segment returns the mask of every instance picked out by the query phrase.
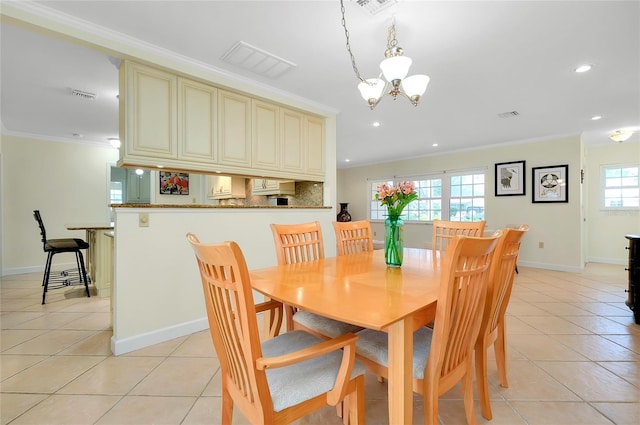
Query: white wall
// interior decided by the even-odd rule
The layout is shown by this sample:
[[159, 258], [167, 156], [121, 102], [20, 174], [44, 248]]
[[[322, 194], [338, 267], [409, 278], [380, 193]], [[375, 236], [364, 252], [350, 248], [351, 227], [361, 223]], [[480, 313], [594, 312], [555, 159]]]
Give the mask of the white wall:
[[[187, 231], [196, 234], [202, 243], [218, 243], [228, 240], [237, 241], [244, 253], [249, 269], [269, 267], [277, 264], [273, 238], [270, 228], [270, 223], [300, 223], [318, 220], [322, 225], [326, 256], [336, 256], [336, 245], [332, 222], [335, 218], [335, 210], [330, 208], [296, 209], [221, 209], [196, 207], [168, 209], [150, 208], [116, 208], [115, 268], [116, 272], [112, 303], [114, 310], [112, 348], [114, 354], [121, 354], [207, 328], [206, 316], [199, 273], [193, 251], [186, 239]], [[138, 227], [138, 217], [139, 213], [147, 213], [149, 217], [149, 227]]]
[[601, 209], [601, 183], [600, 166], [605, 165], [613, 165], [636, 164], [640, 163], [640, 143], [627, 143], [613, 143], [588, 149], [586, 154], [587, 166], [585, 170], [585, 182], [587, 190], [588, 257], [590, 261], [620, 264], [628, 264], [628, 251], [624, 249], [629, 245], [627, 240], [623, 236], [630, 233], [640, 233], [640, 211], [605, 211]]
[[[64, 225], [68, 223], [102, 223], [108, 221], [107, 165], [117, 160], [117, 150], [73, 143], [63, 143], [2, 135], [2, 155], [3, 159], [2, 176], [2, 255], [3, 275], [43, 270], [46, 257], [41, 243], [39, 230], [33, 216], [33, 210], [40, 209], [46, 228], [48, 238], [71, 237], [86, 238], [84, 231], [68, 231]], [[54, 265], [75, 264], [75, 256], [60, 254], [54, 258]]]
[[[542, 141], [506, 145], [442, 155], [437, 155], [394, 162], [338, 170], [338, 201], [349, 202], [349, 210], [354, 220], [367, 218], [368, 192], [367, 180], [383, 177], [434, 173], [449, 170], [476, 168], [486, 168], [487, 181], [485, 207], [488, 229], [496, 229], [508, 224], [525, 223], [530, 224], [530, 230], [523, 241], [520, 256], [520, 264], [528, 266], [558, 270], [577, 271], [582, 269], [584, 261], [597, 261], [623, 264], [627, 260], [625, 233], [640, 231], [639, 212], [612, 215], [598, 210], [594, 203], [599, 201], [599, 164], [640, 162], [640, 143], [611, 144], [585, 149], [585, 155], [581, 151], [581, 141], [577, 136]], [[531, 189], [532, 167], [569, 164], [569, 202], [554, 204], [532, 203]], [[526, 196], [494, 197], [495, 163], [526, 160]], [[405, 242], [407, 246], [420, 247], [429, 246], [431, 238], [431, 224], [405, 224]], [[582, 234], [581, 192], [580, 173], [581, 168], [586, 168], [585, 191], [589, 203], [584, 215], [587, 224], [585, 233], [589, 238]], [[372, 223], [376, 239], [383, 240], [384, 230], [382, 223]], [[582, 166], [583, 156], [587, 158], [590, 167]], [[538, 242], [544, 242], [544, 249], [538, 248]], [[581, 247], [585, 247], [586, 255], [582, 254]]]

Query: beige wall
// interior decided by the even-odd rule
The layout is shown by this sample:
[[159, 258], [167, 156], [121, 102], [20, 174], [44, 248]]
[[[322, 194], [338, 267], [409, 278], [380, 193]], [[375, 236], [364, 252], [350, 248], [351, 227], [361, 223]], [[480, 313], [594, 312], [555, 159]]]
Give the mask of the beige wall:
[[[543, 141], [497, 146], [484, 149], [431, 156], [381, 164], [338, 170], [338, 201], [349, 202], [349, 210], [354, 220], [366, 218], [368, 198], [367, 180], [386, 177], [434, 173], [449, 170], [476, 168], [485, 168], [487, 177], [486, 207], [487, 229], [496, 229], [508, 224], [527, 223], [531, 228], [522, 245], [519, 263], [534, 267], [573, 271], [582, 269], [584, 261], [600, 261], [623, 264], [626, 257], [624, 234], [640, 228], [638, 212], [617, 215], [613, 217], [594, 208], [593, 202], [599, 200], [599, 181], [597, 177], [601, 163], [640, 162], [639, 144], [609, 144], [595, 148], [586, 148], [583, 156], [580, 137], [567, 137]], [[531, 202], [531, 168], [536, 166], [569, 164], [569, 203], [545, 204]], [[495, 163], [526, 160], [526, 196], [494, 197], [494, 183]], [[423, 224], [406, 224], [405, 235], [406, 245], [418, 247], [428, 246], [431, 238], [431, 225]], [[580, 172], [584, 156], [590, 162], [585, 183], [589, 189], [590, 207], [585, 211], [586, 227], [582, 229], [582, 220]], [[384, 229], [380, 223], [373, 223], [375, 238], [382, 240]], [[538, 248], [538, 242], [544, 242], [544, 249]]]
[[[33, 210], [40, 209], [47, 231], [47, 237], [86, 237], [83, 231], [67, 231], [64, 224], [71, 223], [104, 222], [108, 220], [107, 168], [117, 160], [117, 151], [112, 148], [104, 148], [88, 145], [47, 141], [2, 135], [2, 256], [3, 274], [25, 273], [43, 269], [46, 257], [43, 251], [38, 228], [33, 216]], [[76, 260], [71, 253], [67, 259], [63, 254], [56, 256], [56, 261], [72, 264]]]
[[629, 243], [623, 236], [630, 233], [640, 233], [640, 211], [602, 211], [601, 206], [601, 199], [600, 186], [601, 180], [600, 169], [602, 165], [613, 165], [636, 164], [640, 163], [640, 143], [611, 143], [606, 145], [594, 147], [587, 150], [586, 155], [587, 166], [585, 167], [586, 203], [588, 236], [588, 257], [591, 261], [626, 264], [629, 252], [624, 249]]

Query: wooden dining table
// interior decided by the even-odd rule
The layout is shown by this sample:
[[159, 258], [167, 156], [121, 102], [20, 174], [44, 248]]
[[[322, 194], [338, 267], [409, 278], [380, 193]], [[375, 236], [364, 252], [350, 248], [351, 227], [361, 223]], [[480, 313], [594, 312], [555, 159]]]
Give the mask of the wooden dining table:
[[389, 358], [388, 395], [390, 424], [411, 424], [413, 405], [412, 376], [413, 348], [413, 332], [434, 319], [440, 279], [439, 260], [434, 258], [430, 250], [405, 248], [402, 267], [387, 267], [382, 249], [358, 254], [335, 257], [295, 264], [283, 265], [251, 271], [252, 287], [267, 297], [326, 317], [372, 329], [386, 331], [389, 336]]

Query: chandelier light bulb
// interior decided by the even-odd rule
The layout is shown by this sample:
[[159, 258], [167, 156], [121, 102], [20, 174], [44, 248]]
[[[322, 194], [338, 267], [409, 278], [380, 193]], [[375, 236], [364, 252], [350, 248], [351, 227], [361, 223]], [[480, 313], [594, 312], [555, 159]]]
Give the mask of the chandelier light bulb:
[[372, 78], [364, 81], [358, 84], [358, 88], [363, 98], [368, 101], [370, 105], [375, 105], [382, 95], [385, 88], [385, 83], [382, 79], [376, 78]]
[[401, 86], [404, 92], [411, 98], [415, 96], [419, 97], [423, 95], [426, 90], [428, 84], [431, 79], [426, 75], [417, 74], [417, 75], [410, 76], [402, 80]]
[[394, 56], [384, 59], [380, 64], [380, 68], [384, 76], [387, 81], [392, 83], [396, 80], [403, 80], [407, 75], [409, 71], [412, 61], [409, 57], [403, 56]]

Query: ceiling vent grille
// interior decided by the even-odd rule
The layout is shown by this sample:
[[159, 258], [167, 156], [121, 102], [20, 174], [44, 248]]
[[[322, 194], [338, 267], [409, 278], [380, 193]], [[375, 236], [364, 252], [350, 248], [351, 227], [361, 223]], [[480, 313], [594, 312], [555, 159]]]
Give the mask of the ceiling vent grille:
[[499, 117], [504, 119], [516, 117], [520, 115], [517, 111], [511, 111], [507, 112], [499, 113], [498, 116]]
[[354, 1], [365, 10], [374, 15], [392, 5], [396, 4], [398, 0], [351, 0]]
[[83, 99], [93, 100], [98, 96], [94, 93], [92, 93], [76, 89], [72, 89], [72, 95], [78, 97], [85, 98]]
[[221, 60], [234, 65], [258, 74], [274, 79], [279, 77], [291, 69], [298, 66], [294, 63], [286, 60], [242, 41], [239, 41], [221, 57]]

